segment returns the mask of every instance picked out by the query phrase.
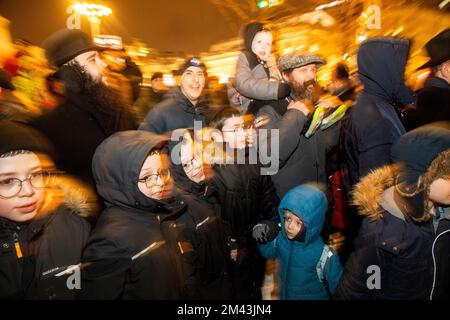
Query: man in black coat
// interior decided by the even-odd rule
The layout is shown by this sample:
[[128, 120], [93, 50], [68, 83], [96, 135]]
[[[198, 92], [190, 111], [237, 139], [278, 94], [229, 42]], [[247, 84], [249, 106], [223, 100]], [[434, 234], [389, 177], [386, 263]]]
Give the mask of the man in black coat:
[[181, 80], [180, 86], [167, 93], [167, 98], [152, 108], [145, 118], [143, 123], [139, 126], [139, 130], [142, 130], [161, 134], [181, 128], [194, 128], [194, 121], [199, 121], [204, 126], [206, 121], [205, 116], [205, 111], [208, 107], [206, 100], [201, 96], [205, 85], [206, 73], [206, 67], [198, 58], [194, 57], [186, 60], [184, 64], [179, 69], [177, 74], [181, 76]]
[[93, 45], [88, 35], [78, 30], [61, 30], [50, 36], [43, 44], [47, 57], [51, 64], [57, 67], [57, 76], [64, 84], [66, 92], [65, 102], [54, 110], [30, 122], [30, 124], [46, 136], [55, 146], [57, 153], [57, 167], [93, 186], [93, 182], [91, 170], [91, 161], [96, 148], [105, 138], [117, 131], [135, 129], [135, 119], [129, 111], [125, 109], [118, 94], [103, 83], [103, 71], [106, 65], [101, 59], [98, 52], [99, 48]]
[[419, 124], [424, 124], [439, 121], [450, 120], [450, 29], [446, 29], [429, 41], [426, 45], [426, 49], [431, 59], [420, 68], [432, 68], [433, 74], [426, 80], [424, 88], [418, 93], [417, 108], [417, 116]]

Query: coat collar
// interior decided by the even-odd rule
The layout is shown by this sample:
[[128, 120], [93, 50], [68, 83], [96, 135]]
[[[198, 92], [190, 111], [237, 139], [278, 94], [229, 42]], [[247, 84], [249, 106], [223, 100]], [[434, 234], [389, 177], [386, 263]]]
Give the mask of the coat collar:
[[425, 87], [436, 87], [446, 89], [450, 89], [450, 84], [446, 81], [445, 80], [438, 77], [432, 76], [428, 78], [425, 83]]

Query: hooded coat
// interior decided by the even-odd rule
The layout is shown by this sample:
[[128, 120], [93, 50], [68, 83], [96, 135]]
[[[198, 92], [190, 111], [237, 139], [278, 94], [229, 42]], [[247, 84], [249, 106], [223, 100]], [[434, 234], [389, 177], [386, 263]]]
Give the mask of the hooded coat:
[[207, 101], [203, 98], [194, 106], [178, 87], [167, 93], [163, 101], [155, 105], [145, 117], [143, 123], [139, 126], [139, 130], [147, 131], [161, 134], [181, 128], [194, 128], [194, 121], [201, 121], [203, 127], [206, 123], [205, 112], [208, 107]]
[[355, 106], [351, 108], [348, 122], [343, 131], [343, 146], [345, 155], [344, 168], [348, 171], [349, 186], [356, 184], [360, 177], [364, 176], [372, 170], [390, 163], [390, 149], [392, 144], [404, 133], [405, 129], [396, 112], [395, 105], [412, 103], [414, 98], [410, 90], [405, 86], [403, 78], [410, 47], [409, 41], [391, 38], [374, 38], [364, 42], [358, 50], [358, 68], [359, 76], [364, 88], [358, 97]]
[[[281, 300], [322, 300], [329, 299], [329, 295], [324, 285], [319, 279], [316, 268], [323, 251], [325, 245], [320, 235], [325, 219], [325, 215], [327, 208], [327, 201], [325, 195], [319, 190], [307, 185], [301, 185], [290, 190], [283, 198], [278, 209], [281, 223], [281, 229], [276, 239], [268, 243], [258, 245], [263, 256], [269, 259], [278, 259], [280, 263], [278, 272], [281, 280], [281, 286], [279, 296]], [[334, 293], [342, 275], [342, 267], [337, 254], [331, 249], [329, 257], [324, 267], [323, 273], [332, 294]], [[285, 231], [284, 210], [289, 210], [303, 221], [306, 228], [306, 232], [303, 242], [288, 239]]]
[[182, 166], [172, 164], [171, 171], [175, 183], [177, 196], [187, 204], [187, 212], [183, 217], [183, 238], [192, 245], [192, 249], [182, 255], [187, 265], [184, 282], [186, 287], [188, 298], [201, 299], [232, 299], [232, 291], [229, 273], [230, 260], [229, 256], [227, 231], [220, 215], [220, 206], [217, 200], [217, 191], [211, 183], [195, 183], [187, 177]]
[[[281, 77], [276, 65], [273, 60], [270, 68], [261, 61], [252, 50], [252, 43], [254, 38], [257, 33], [263, 30], [264, 26], [260, 23], [251, 23], [244, 27], [242, 34], [244, 45], [244, 49], [239, 54], [236, 66], [235, 87], [229, 90], [228, 95], [232, 102], [232, 96], [237, 92], [242, 96], [242, 105], [240, 107], [243, 113], [246, 113], [248, 107], [252, 99], [263, 100], [277, 100]], [[275, 79], [276, 81], [270, 80]]]
[[[359, 299], [366, 300], [372, 299], [383, 300], [429, 300], [433, 281], [433, 268], [432, 246], [438, 235], [450, 229], [450, 215], [439, 223], [438, 229], [434, 230], [432, 223], [416, 224], [410, 217], [386, 210], [380, 203], [386, 190], [394, 186], [396, 171], [395, 167], [386, 166], [377, 170], [362, 179], [355, 189], [354, 203], [358, 206], [359, 212], [364, 218], [357, 238], [354, 244], [355, 248], [345, 266], [345, 271], [334, 298], [349, 300]], [[444, 287], [435, 291], [434, 299], [441, 299], [448, 294], [448, 264], [450, 256], [445, 242], [449, 241], [448, 234], [439, 238], [436, 244], [440, 248], [435, 255], [438, 259], [439, 273], [437, 278], [436, 288]], [[375, 273], [367, 268], [374, 265], [379, 267], [381, 272], [380, 289], [368, 289], [367, 284], [368, 278]]]
[[[336, 299], [372, 299], [403, 300], [448, 299], [450, 284], [449, 272], [450, 268], [450, 212], [448, 208], [438, 207], [434, 215], [429, 215], [425, 206], [426, 196], [423, 188], [418, 189], [418, 180], [430, 170], [441, 170], [437, 172], [432, 171], [433, 180], [448, 174], [448, 155], [439, 164], [439, 169], [429, 169], [437, 155], [450, 148], [450, 131], [439, 124], [435, 124], [416, 129], [402, 136], [392, 147], [392, 158], [397, 165], [385, 166], [364, 177], [355, 187], [353, 201], [364, 218], [358, 237], [355, 241], [355, 248], [346, 265], [344, 275], [336, 293]], [[369, 282], [368, 277], [373, 275], [373, 269], [369, 271], [370, 266], [378, 266], [381, 273], [378, 284], [378, 288], [370, 290], [366, 283], [373, 283], [373, 278]], [[424, 220], [426, 216], [431, 216], [430, 220]]]
[[137, 182], [141, 168], [150, 151], [155, 148], [159, 149], [165, 138], [147, 132], [137, 131], [124, 131], [111, 136], [100, 145], [95, 153], [92, 166], [98, 192], [104, 200], [106, 208], [101, 215], [91, 235], [83, 256], [83, 262], [91, 264], [82, 271], [82, 287], [81, 298], [86, 299], [178, 299], [182, 291], [182, 278], [183, 266], [178, 256], [178, 235], [177, 220], [186, 210], [185, 202], [175, 199], [164, 202], [155, 200], [146, 196], [138, 189]]
[[[73, 181], [62, 178], [52, 179], [52, 184], [46, 192], [43, 208], [35, 218], [28, 223], [17, 223], [0, 217], [0, 299], [41, 299], [45, 300], [68, 299], [75, 299], [78, 290], [69, 290], [66, 284], [68, 276], [55, 277], [55, 275], [70, 266], [80, 264], [81, 256], [89, 236], [90, 224], [84, 219], [97, 213], [94, 205], [88, 201], [87, 194]], [[18, 256], [17, 247], [20, 247], [22, 258]]]

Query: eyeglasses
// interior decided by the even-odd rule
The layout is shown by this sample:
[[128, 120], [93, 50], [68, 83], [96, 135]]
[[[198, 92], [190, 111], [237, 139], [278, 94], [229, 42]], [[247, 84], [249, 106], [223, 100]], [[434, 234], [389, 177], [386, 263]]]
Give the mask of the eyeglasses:
[[223, 129], [222, 128], [222, 132], [229, 132], [234, 133], [245, 132], [247, 130], [252, 128], [253, 126], [252, 122], [247, 124], [244, 124], [237, 126], [232, 129], [225, 130]]
[[45, 171], [40, 171], [31, 174], [27, 179], [21, 180], [17, 178], [7, 178], [0, 181], [0, 197], [5, 198], [11, 198], [19, 194], [22, 188], [24, 182], [28, 181], [32, 187], [37, 189], [44, 188], [48, 184], [50, 173]]
[[164, 181], [165, 180], [169, 178], [170, 178], [171, 175], [169, 170], [168, 169], [164, 169], [155, 174], [152, 174], [144, 177], [140, 179], [138, 179], [138, 182], [145, 183], [145, 185], [149, 188], [150, 188], [156, 185], [158, 181], [159, 178]]

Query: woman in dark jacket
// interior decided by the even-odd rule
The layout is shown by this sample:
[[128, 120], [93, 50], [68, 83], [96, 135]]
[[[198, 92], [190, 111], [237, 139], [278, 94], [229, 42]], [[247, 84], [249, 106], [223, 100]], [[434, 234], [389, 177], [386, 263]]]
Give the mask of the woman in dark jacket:
[[450, 130], [436, 127], [422, 127], [405, 134], [392, 147], [392, 159], [397, 165], [379, 168], [364, 178], [356, 186], [354, 193], [354, 204], [358, 207], [359, 213], [365, 217], [355, 244], [355, 248], [346, 265], [343, 277], [335, 295], [336, 299], [399, 299], [404, 300], [449, 299], [450, 251], [450, 212], [448, 208], [450, 201]]
[[194, 143], [192, 131], [186, 130], [182, 140], [179, 144], [179, 155], [174, 151], [171, 155], [172, 162], [171, 171], [174, 179], [176, 194], [187, 203], [187, 214], [182, 216], [183, 228], [182, 233], [187, 245], [183, 253], [184, 260], [186, 264], [185, 280], [185, 287], [188, 298], [201, 299], [232, 299], [231, 281], [229, 277], [230, 255], [226, 227], [220, 216], [220, 206], [217, 200], [217, 191], [210, 180], [211, 176], [208, 166], [203, 163], [201, 143]]
[[83, 255], [83, 262], [87, 265], [82, 274], [82, 299], [176, 299], [180, 297], [182, 283], [181, 278], [182, 264], [178, 256], [178, 238], [176, 225], [179, 218], [187, 210], [184, 201], [172, 197], [173, 185], [170, 175], [168, 156], [162, 152], [165, 141], [163, 137], [151, 133], [139, 131], [124, 131], [107, 138], [97, 149], [93, 161], [93, 171], [97, 186], [97, 190], [104, 200], [106, 208], [101, 215], [91, 236]]

